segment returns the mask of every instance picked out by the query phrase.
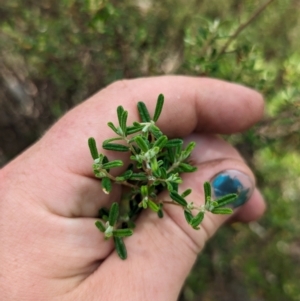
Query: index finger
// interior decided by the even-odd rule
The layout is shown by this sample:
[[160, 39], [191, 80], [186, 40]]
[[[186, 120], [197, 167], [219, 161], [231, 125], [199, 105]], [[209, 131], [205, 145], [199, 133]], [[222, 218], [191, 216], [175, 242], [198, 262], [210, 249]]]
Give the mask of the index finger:
[[144, 78], [119, 81], [107, 87], [71, 111], [55, 125], [45, 138], [57, 142], [49, 144], [52, 155], [57, 154], [56, 158], [60, 164], [68, 164], [70, 152], [63, 153], [62, 149], [69, 149], [72, 145], [72, 162], [77, 162], [70, 170], [83, 175], [91, 174], [90, 161], [82, 158], [89, 158], [87, 143], [87, 138], [93, 135], [98, 143], [115, 135], [106, 124], [110, 121], [117, 125], [116, 107], [120, 105], [129, 111], [128, 124], [139, 119], [136, 103], [142, 100], [153, 115], [157, 97], [161, 92], [165, 97], [164, 109], [157, 123], [163, 132], [170, 137], [183, 137], [194, 131], [201, 132], [210, 132], [224, 134], [243, 131], [259, 120], [263, 112], [263, 99], [259, 93], [243, 86], [215, 79], [178, 76], [160, 76], [162, 77]]

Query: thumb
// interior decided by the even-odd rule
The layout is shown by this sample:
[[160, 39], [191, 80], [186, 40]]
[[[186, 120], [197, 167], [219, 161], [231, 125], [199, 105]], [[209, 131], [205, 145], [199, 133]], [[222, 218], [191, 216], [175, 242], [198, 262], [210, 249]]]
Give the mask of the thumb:
[[[232, 216], [224, 215], [214, 215], [210, 213], [206, 213], [199, 232], [188, 225], [184, 217], [183, 210], [177, 206], [165, 205], [165, 217], [160, 220], [154, 212], [147, 211], [139, 219], [133, 236], [125, 240], [128, 253], [128, 259], [122, 262], [114, 251], [92, 277], [96, 279], [103, 273], [108, 276], [101, 280], [102, 285], [100, 289], [113, 286], [118, 289], [111, 292], [110, 300], [117, 300], [121, 298], [125, 300], [154, 300], [159, 301], [176, 300], [180, 292], [181, 288], [197, 257], [208, 239], [216, 232], [218, 228]], [[229, 193], [238, 193], [238, 198], [235, 205], [241, 205], [246, 202], [250, 217], [254, 219], [264, 211], [264, 203], [259, 193], [255, 192], [254, 185], [255, 181], [252, 173], [236, 150], [221, 139], [214, 136], [200, 135], [192, 135], [187, 139], [196, 141], [197, 145], [193, 152], [192, 161], [199, 168], [195, 173], [183, 175], [183, 182], [180, 186], [180, 192], [188, 188], [193, 190], [192, 194], [187, 197], [188, 201], [193, 201], [196, 206], [204, 203], [203, 183], [210, 180], [216, 197]], [[238, 215], [240, 209], [236, 208], [233, 215]], [[251, 209], [250, 203], [254, 204], [255, 209]], [[167, 193], [161, 198], [168, 199]], [[94, 289], [99, 290], [99, 285]]]

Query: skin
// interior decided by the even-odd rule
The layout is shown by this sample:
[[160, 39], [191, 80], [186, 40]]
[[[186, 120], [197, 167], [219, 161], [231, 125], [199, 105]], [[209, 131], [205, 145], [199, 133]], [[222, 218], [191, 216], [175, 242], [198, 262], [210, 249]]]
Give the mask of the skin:
[[[117, 124], [116, 107], [121, 104], [129, 113], [128, 125], [137, 119], [136, 101], [144, 100], [150, 112], [154, 111], [157, 96], [162, 92], [165, 96], [165, 106], [157, 125], [170, 137], [183, 137], [187, 140], [196, 140], [197, 146], [191, 158], [198, 167], [197, 173], [184, 175], [182, 189], [193, 188], [191, 199], [197, 204], [203, 203], [203, 183], [221, 171], [228, 169], [236, 169], [243, 172], [255, 181], [253, 174], [235, 149], [215, 135], [239, 132], [247, 129], [260, 119], [263, 113], [263, 99], [259, 93], [242, 86], [213, 79], [178, 76], [167, 76], [119, 81], [104, 89], [66, 114], [35, 144], [0, 170], [0, 263], [0, 300], [90, 300], [152, 300], [161, 301], [176, 300], [181, 288], [197, 257], [208, 239], [215, 233], [220, 226], [230, 219], [248, 222], [259, 218], [265, 209], [264, 201], [256, 188], [247, 204], [235, 210], [234, 216], [206, 215], [200, 231], [193, 230], [186, 222], [180, 209], [175, 206], [166, 206], [167, 213], [163, 219], [158, 219], [155, 214], [147, 211], [139, 218], [134, 235], [125, 240], [128, 252], [128, 259], [122, 262], [113, 250], [112, 241], [105, 241], [94, 225], [96, 215], [99, 208], [119, 199], [121, 194], [121, 186], [116, 187], [110, 195], [104, 195], [98, 181], [94, 179], [91, 166], [92, 162], [87, 145], [87, 138], [93, 136], [99, 144], [114, 134], [106, 125], [109, 120]], [[121, 158], [113, 152], [103, 150], [111, 160]], [[128, 161], [127, 155], [122, 153], [122, 160]]]

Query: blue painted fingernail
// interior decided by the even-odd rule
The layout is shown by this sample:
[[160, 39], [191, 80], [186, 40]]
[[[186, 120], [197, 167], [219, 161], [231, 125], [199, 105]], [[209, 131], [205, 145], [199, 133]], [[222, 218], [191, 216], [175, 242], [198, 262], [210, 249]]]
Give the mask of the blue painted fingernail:
[[254, 184], [249, 176], [239, 171], [235, 170], [227, 170], [218, 174], [211, 180], [212, 188], [213, 193], [215, 198], [218, 198], [230, 193], [236, 193], [238, 196], [236, 200], [231, 204], [234, 208], [238, 207], [246, 203], [249, 199], [253, 192], [254, 188]]

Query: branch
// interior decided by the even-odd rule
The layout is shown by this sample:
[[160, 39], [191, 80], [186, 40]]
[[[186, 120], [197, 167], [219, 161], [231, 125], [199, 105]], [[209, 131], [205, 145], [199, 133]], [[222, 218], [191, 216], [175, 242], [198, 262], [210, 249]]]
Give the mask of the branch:
[[225, 53], [225, 52], [230, 45], [242, 31], [256, 19], [267, 7], [267, 6], [271, 4], [274, 0], [269, 0], [255, 11], [250, 17], [247, 21], [241, 24], [240, 25], [233, 34], [227, 41], [223, 47], [221, 49], [217, 57], [218, 58]]

